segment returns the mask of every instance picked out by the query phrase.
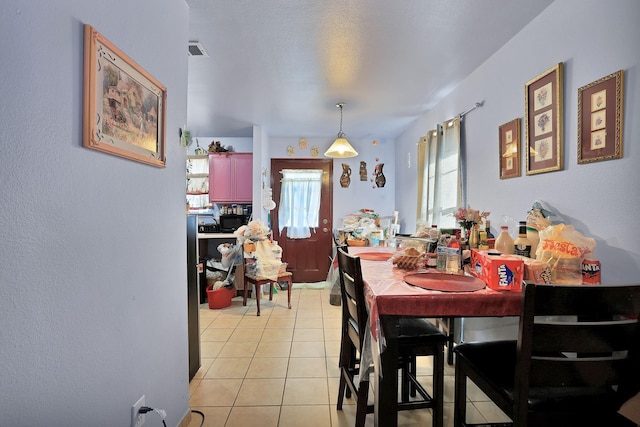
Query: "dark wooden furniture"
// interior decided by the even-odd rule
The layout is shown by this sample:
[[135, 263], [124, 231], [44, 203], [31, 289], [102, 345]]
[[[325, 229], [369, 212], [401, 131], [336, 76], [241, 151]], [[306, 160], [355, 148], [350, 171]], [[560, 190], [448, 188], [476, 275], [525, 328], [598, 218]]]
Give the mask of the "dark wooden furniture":
[[[374, 359], [380, 359], [376, 365], [375, 386], [375, 425], [382, 427], [394, 427], [398, 425], [397, 412], [397, 398], [398, 380], [397, 376], [399, 347], [398, 332], [398, 323], [400, 318], [410, 316], [427, 318], [442, 317], [487, 317], [518, 316], [521, 310], [521, 292], [508, 292], [485, 289], [473, 292], [447, 292], [429, 291], [406, 284], [402, 279], [407, 272], [393, 267], [391, 261], [381, 262], [361, 260], [366, 302], [369, 309], [369, 323], [372, 337], [371, 348]], [[375, 248], [349, 248], [350, 253], [369, 252]]]
[[250, 271], [252, 270], [247, 268], [247, 258], [243, 256], [244, 285], [243, 292], [243, 305], [246, 306], [249, 289], [249, 284], [254, 285], [255, 289], [255, 294], [257, 309], [257, 316], [260, 316], [260, 309], [261, 287], [264, 285], [269, 286], [269, 300], [271, 301], [273, 297], [273, 286], [278, 283], [283, 282], [287, 282], [288, 304], [288, 308], [291, 309], [291, 292], [293, 284], [292, 281], [292, 272], [286, 272], [279, 273], [276, 280], [267, 277], [257, 276]]
[[[443, 380], [445, 335], [436, 327], [424, 319], [412, 318], [402, 318], [398, 323], [399, 360], [398, 364], [402, 373], [401, 396], [398, 410], [405, 410], [425, 408], [431, 408], [433, 412], [433, 425], [439, 427], [443, 426]], [[341, 411], [344, 397], [355, 396], [357, 405], [355, 426], [359, 427], [364, 426], [366, 414], [374, 411], [374, 405], [368, 405], [367, 398], [369, 390], [369, 366], [360, 366], [367, 330], [368, 314], [365, 300], [360, 257], [348, 255], [343, 248], [339, 248], [337, 253], [340, 276], [342, 304], [342, 334], [339, 367], [341, 371], [337, 405], [337, 409]], [[416, 356], [434, 356], [432, 396], [427, 392], [417, 380]], [[415, 397], [418, 393], [421, 399], [411, 400], [410, 396]], [[362, 373], [366, 373], [357, 382], [356, 377]]]
[[455, 397], [454, 426], [465, 426], [467, 378], [472, 381], [513, 420], [515, 426], [608, 426], [634, 425], [617, 413], [622, 403], [637, 393], [640, 386], [640, 325], [637, 318], [640, 313], [640, 285], [537, 285], [529, 284], [525, 286], [518, 341], [463, 343], [456, 346]]

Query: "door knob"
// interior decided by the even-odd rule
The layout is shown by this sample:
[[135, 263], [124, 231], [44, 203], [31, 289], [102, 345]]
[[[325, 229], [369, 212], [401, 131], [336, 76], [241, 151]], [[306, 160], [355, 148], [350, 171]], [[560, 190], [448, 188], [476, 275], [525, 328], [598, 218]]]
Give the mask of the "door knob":
[[329, 232], [328, 231], [328, 228], [325, 227], [321, 230], [325, 233]]
[[328, 222], [328, 219], [323, 219], [323, 224], [326, 224], [324, 225], [328, 224], [329, 220]]

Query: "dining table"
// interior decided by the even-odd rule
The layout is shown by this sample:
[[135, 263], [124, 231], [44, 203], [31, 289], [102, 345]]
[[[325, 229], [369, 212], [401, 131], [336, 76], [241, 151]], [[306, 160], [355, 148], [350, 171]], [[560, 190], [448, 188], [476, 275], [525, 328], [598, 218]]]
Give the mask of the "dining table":
[[478, 279], [461, 271], [460, 274], [449, 274], [421, 266], [415, 270], [400, 269], [392, 262], [395, 249], [382, 247], [349, 247], [349, 254], [360, 257], [367, 305], [369, 312], [369, 322], [371, 357], [374, 368], [375, 399], [374, 406], [374, 425], [382, 427], [396, 427], [398, 422], [398, 343], [397, 339], [398, 319], [404, 316], [428, 318], [447, 317], [494, 317], [517, 316], [521, 313], [522, 293], [518, 290], [496, 290], [488, 288]]

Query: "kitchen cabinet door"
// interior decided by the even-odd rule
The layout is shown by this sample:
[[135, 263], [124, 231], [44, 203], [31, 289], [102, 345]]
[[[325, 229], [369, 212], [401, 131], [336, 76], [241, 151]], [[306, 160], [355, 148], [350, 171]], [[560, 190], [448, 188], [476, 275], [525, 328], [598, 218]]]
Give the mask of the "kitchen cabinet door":
[[252, 203], [252, 153], [220, 153], [218, 154], [210, 154], [209, 159], [209, 196], [211, 202], [241, 202]]

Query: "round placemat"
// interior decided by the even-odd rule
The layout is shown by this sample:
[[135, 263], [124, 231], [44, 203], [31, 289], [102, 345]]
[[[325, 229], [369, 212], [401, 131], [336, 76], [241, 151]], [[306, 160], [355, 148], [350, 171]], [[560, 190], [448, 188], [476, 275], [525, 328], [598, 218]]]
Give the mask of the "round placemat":
[[480, 290], [485, 288], [485, 283], [477, 277], [453, 274], [439, 273], [412, 273], [404, 276], [403, 280], [408, 284], [426, 289], [447, 292], [470, 292]]
[[390, 259], [392, 257], [393, 253], [387, 252], [363, 252], [355, 255], [359, 257], [363, 260], [376, 261], [386, 261]]

